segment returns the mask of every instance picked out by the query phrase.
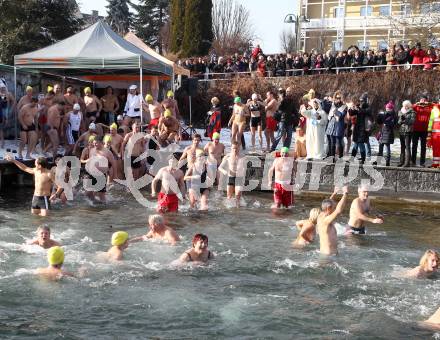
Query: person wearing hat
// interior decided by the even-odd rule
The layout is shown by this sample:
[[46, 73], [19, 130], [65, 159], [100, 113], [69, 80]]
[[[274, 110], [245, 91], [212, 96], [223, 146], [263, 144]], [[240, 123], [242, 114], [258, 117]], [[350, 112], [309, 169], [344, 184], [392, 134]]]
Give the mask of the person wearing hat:
[[93, 121], [96, 121], [97, 118], [99, 118], [101, 110], [102, 110], [102, 104], [98, 97], [92, 94], [92, 91], [90, 87], [86, 87], [85, 89], [84, 87], [84, 95], [83, 99], [85, 104], [86, 110], [85, 114], [86, 116], [86, 125], [90, 124], [91, 120], [92, 121], [91, 117], [94, 117]]
[[5, 83], [2, 79], [0, 82], [0, 148], [4, 148], [4, 132], [7, 128], [9, 112], [13, 112], [15, 107], [15, 99], [13, 95], [9, 93]]
[[64, 125], [66, 128], [66, 137], [67, 145], [65, 155], [70, 155], [73, 150], [74, 146], [78, 140], [80, 136], [80, 131], [83, 117], [80, 111], [80, 106], [77, 102], [73, 105], [73, 109], [64, 116]]
[[211, 102], [212, 106], [210, 111], [208, 111], [207, 116], [207, 124], [205, 136], [210, 138], [212, 141], [213, 135], [215, 132], [220, 133], [221, 129], [221, 115], [220, 100], [216, 97], [212, 97]]
[[135, 121], [140, 122], [141, 116], [141, 105], [143, 104], [142, 95], [137, 92], [137, 85], [131, 85], [128, 92], [127, 97], [126, 103], [124, 108], [123, 113], [124, 118], [127, 118], [127, 125]]
[[129, 236], [127, 232], [123, 231], [118, 231], [112, 234], [111, 243], [112, 247], [108, 250], [107, 254], [110, 260], [119, 261], [123, 259], [123, 251], [128, 248], [129, 240], [128, 241]]
[[124, 120], [124, 119], [123, 115], [118, 115], [116, 119], [116, 122], [118, 126], [118, 133], [122, 134], [122, 138], [123, 137], [130, 132], [130, 129], [127, 122], [129, 120]]
[[420, 166], [425, 168], [426, 154], [426, 150], [428, 133], [428, 129], [431, 113], [433, 106], [428, 100], [427, 95], [422, 95], [418, 103], [414, 104], [413, 108], [416, 113], [416, 117], [413, 125], [412, 146], [411, 160], [412, 166], [416, 165], [418, 145], [420, 139]]
[[119, 109], [120, 106], [118, 98], [114, 93], [113, 87], [109, 86], [106, 89], [106, 93], [102, 98], [101, 96], [101, 101], [103, 105], [104, 122], [110, 125], [114, 123], [115, 123], [115, 114]]
[[93, 122], [91, 122], [88, 127], [88, 130], [81, 135], [75, 143], [73, 150], [73, 154], [76, 155], [78, 151], [78, 147], [80, 148], [84, 146], [89, 140], [91, 136], [96, 137], [99, 135], [97, 129], [97, 125]]
[[181, 118], [180, 112], [179, 110], [177, 101], [174, 99], [174, 95], [173, 91], [169, 90], [167, 93], [167, 98], [162, 101], [162, 105], [164, 110], [165, 110], [169, 109], [171, 112], [174, 118], [178, 119], [179, 121]]
[[110, 126], [110, 134], [106, 136], [110, 136], [111, 138], [110, 144], [110, 148], [115, 158], [116, 166], [116, 168], [114, 172], [114, 176], [119, 179], [123, 178], [123, 163], [121, 155], [121, 148], [123, 141], [124, 138], [119, 134], [118, 133], [118, 127], [116, 123], [112, 123]]
[[64, 276], [68, 276], [73, 277], [75, 274], [62, 270], [65, 254], [64, 256], [64, 251], [60, 246], [55, 246], [50, 248], [47, 252], [47, 260], [49, 265], [45, 268], [39, 268], [35, 270], [35, 274], [39, 276], [49, 280], [54, 281], [60, 280]]
[[173, 115], [170, 109], [165, 109], [164, 116], [160, 118], [158, 126], [159, 134], [160, 134], [159, 139], [161, 144], [166, 145], [173, 143], [178, 143], [179, 139], [179, 134], [180, 126], [179, 122]]
[[242, 102], [240, 97], [236, 96], [234, 99], [233, 111], [230, 119], [228, 125], [230, 127], [232, 127], [231, 134], [231, 142], [236, 142], [240, 145], [244, 132], [246, 125], [246, 119], [250, 114], [248, 108]]
[[17, 111], [19, 112], [23, 106], [31, 103], [33, 95], [33, 87], [29, 85], [25, 87], [25, 95], [19, 99], [17, 106]]
[[23, 156], [22, 152], [25, 145], [27, 144], [27, 150], [25, 159], [31, 159], [31, 155], [34, 151], [36, 146], [38, 137], [37, 128], [37, 121], [38, 105], [37, 107], [38, 100], [36, 97], [32, 97], [31, 102], [21, 107], [21, 108], [18, 114], [18, 120], [20, 131], [20, 142], [18, 152], [18, 157], [23, 160]]
[[275, 159], [271, 167], [268, 172], [268, 185], [271, 189], [272, 186], [273, 176], [275, 173], [275, 182], [273, 187], [274, 193], [274, 206], [278, 209], [282, 207], [287, 208], [293, 205], [294, 201], [293, 189], [292, 182], [292, 176], [294, 169], [295, 157], [289, 153], [289, 147], [282, 147], [281, 149], [280, 156]]

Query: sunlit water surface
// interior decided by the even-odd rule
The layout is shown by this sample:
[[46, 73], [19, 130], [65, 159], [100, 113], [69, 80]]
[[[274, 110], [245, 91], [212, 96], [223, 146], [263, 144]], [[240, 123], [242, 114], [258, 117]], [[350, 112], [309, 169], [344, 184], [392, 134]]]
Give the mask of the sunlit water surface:
[[[108, 206], [92, 206], [80, 198], [64, 208], [56, 207], [51, 217], [43, 219], [31, 216], [29, 211], [31, 191], [22, 189], [19, 193], [3, 193], [0, 200], [0, 333], [2, 338], [24, 339], [30, 337], [46, 339], [65, 338], [200, 338], [324, 338], [329, 339], [348, 338], [365, 339], [440, 338], [435, 331], [420, 328], [415, 322], [425, 319], [440, 306], [440, 281], [402, 279], [393, 274], [406, 267], [414, 267], [426, 248], [440, 246], [438, 211], [427, 213], [410, 206], [383, 206], [376, 209], [385, 216], [385, 225], [369, 226], [368, 236], [351, 240], [341, 237], [339, 242], [340, 256], [327, 262], [319, 257], [316, 244], [302, 251], [293, 249], [290, 244], [297, 234], [294, 221], [307, 217], [309, 209], [318, 205], [318, 201], [298, 199], [293, 211], [275, 215], [270, 210], [271, 198], [268, 194], [246, 195], [246, 208], [238, 210], [227, 208], [218, 192], [211, 199], [212, 210], [206, 213], [193, 212], [184, 207], [180, 213], [167, 217], [168, 224], [175, 227], [183, 240], [176, 248], [157, 242], [144, 242], [131, 245], [126, 252], [125, 261], [117, 265], [104, 262], [96, 254], [108, 250], [112, 231], [125, 229], [132, 237], [146, 232], [146, 218], [152, 211], [146, 210], [125, 193], [113, 191]], [[66, 252], [65, 269], [71, 271], [86, 270], [86, 275], [78, 279], [64, 279], [60, 282], [48, 282], [32, 276], [32, 269], [46, 265], [45, 251], [35, 246], [22, 245], [31, 238], [37, 226], [44, 221], [53, 228], [53, 237], [63, 243]], [[177, 268], [170, 263], [191, 246], [191, 237], [199, 231], [208, 235], [210, 249], [216, 253], [216, 260], [205, 267], [189, 267]], [[348, 222], [345, 215], [340, 222]]]

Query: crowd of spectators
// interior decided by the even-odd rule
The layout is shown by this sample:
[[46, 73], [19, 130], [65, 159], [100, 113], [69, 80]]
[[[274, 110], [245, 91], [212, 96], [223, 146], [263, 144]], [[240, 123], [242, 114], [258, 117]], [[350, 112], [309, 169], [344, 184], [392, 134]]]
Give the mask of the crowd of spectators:
[[250, 53], [236, 54], [229, 56], [218, 56], [214, 54], [208, 57], [190, 58], [177, 62], [182, 66], [190, 70], [192, 76], [202, 78], [215, 78], [223, 74], [248, 73], [271, 77], [300, 75], [305, 74], [347, 72], [362, 72], [368, 70], [377, 70], [406, 69], [412, 67], [416, 67], [427, 70], [434, 68], [440, 59], [440, 49], [430, 47], [424, 50], [419, 42], [414, 46], [396, 44], [388, 50], [380, 50], [376, 51], [371, 49], [364, 51], [355, 46], [350, 46], [347, 50], [336, 52], [329, 50], [323, 54], [314, 49], [310, 53], [304, 52], [270, 55], [265, 54], [258, 44]]

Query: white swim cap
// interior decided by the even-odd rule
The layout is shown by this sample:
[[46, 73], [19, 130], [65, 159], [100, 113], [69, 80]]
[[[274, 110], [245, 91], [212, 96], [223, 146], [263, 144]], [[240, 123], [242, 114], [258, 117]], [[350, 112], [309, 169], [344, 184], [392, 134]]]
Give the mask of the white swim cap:
[[251, 97], [253, 101], [254, 99], [254, 101], [258, 100], [258, 95], [255, 93], [253, 93]]
[[95, 123], [90, 123], [89, 128], [89, 129], [94, 130], [96, 130], [96, 124]]
[[123, 116], [122, 115], [118, 115], [117, 117], [117, 121], [122, 121], [123, 120]]
[[80, 110], [80, 105], [77, 103], [76, 102], [73, 106], [73, 109], [76, 110]]
[[136, 90], [137, 89], [137, 85], [131, 85], [129, 88], [129, 90]]

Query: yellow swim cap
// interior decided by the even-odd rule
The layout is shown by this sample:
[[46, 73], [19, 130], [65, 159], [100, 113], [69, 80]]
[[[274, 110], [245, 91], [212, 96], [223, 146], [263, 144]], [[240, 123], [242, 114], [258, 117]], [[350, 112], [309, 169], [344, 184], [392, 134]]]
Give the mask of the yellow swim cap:
[[174, 95], [173, 91], [169, 90], [167, 93], [167, 97], [169, 98], [174, 97]]
[[90, 94], [92, 92], [90, 87], [86, 87], [85, 89], [84, 87], [84, 92], [85, 94], [89, 93]]
[[215, 139], [220, 139], [220, 133], [216, 132], [214, 132], [212, 138]]
[[172, 112], [168, 109], [166, 109], [164, 113], [164, 117], [171, 117], [172, 116]]
[[49, 264], [52, 265], [58, 265], [63, 264], [64, 260], [64, 252], [62, 248], [58, 246], [56, 246], [50, 248], [47, 253], [47, 259]]
[[108, 134], [104, 136], [103, 141], [104, 143], [111, 142], [112, 138], [110, 134], [109, 136]]
[[124, 244], [128, 239], [128, 233], [124, 231], [119, 231], [112, 234], [111, 244], [114, 246], [120, 246]]
[[151, 94], [147, 94], [145, 98], [146, 102], [152, 102], [153, 100], [153, 96]]
[[110, 129], [117, 129], [118, 127], [116, 123], [112, 123], [110, 126]]
[[54, 90], [53, 86], [49, 85], [47, 87], [47, 92], [52, 92]]
[[26, 92], [31, 91], [33, 91], [33, 87], [28, 85], [26, 88]]
[[90, 137], [89, 135], [88, 141], [89, 143], [95, 140], [96, 138], [96, 136], [95, 135], [91, 135]]

